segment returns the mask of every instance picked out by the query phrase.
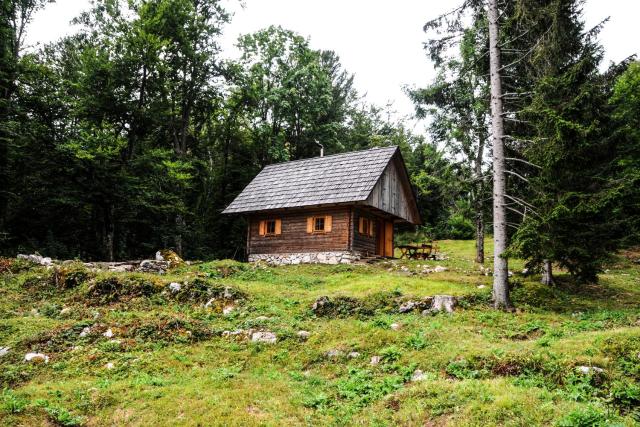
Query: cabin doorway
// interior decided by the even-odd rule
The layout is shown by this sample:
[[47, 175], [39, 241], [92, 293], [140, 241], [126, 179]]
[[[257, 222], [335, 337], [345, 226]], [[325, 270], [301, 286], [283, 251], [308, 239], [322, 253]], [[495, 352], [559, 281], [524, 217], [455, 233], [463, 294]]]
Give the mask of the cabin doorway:
[[393, 221], [386, 221], [380, 220], [376, 222], [376, 255], [380, 256], [389, 257], [393, 257], [394, 251], [394, 238], [393, 234], [394, 232]]

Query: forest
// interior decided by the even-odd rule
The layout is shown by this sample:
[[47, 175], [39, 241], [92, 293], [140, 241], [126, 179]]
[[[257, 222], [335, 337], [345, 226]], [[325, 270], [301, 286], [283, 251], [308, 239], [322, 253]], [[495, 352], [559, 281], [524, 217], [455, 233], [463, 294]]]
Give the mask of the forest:
[[[327, 154], [397, 144], [404, 153], [424, 224], [399, 238], [476, 239], [476, 261], [484, 262], [484, 236], [501, 229], [508, 243], [498, 255], [524, 258], [530, 270], [564, 268], [580, 281], [594, 281], [613, 250], [639, 243], [640, 229], [640, 64], [635, 57], [605, 66], [598, 34], [606, 20], [594, 28], [585, 28], [581, 0], [520, 0], [495, 4], [495, 20], [481, 0], [466, 0], [456, 9], [425, 23], [425, 57], [439, 72], [433, 81], [404, 89], [415, 105], [416, 117], [426, 119], [429, 129], [420, 133], [382, 107], [370, 104], [355, 88], [353, 75], [341, 65], [339, 52], [312, 49], [306, 36], [275, 26], [238, 38], [238, 60], [223, 59], [219, 41], [232, 17], [219, 0], [99, 0], [74, 20], [77, 32], [38, 49], [27, 49], [24, 42], [34, 13], [48, 6], [46, 0], [1, 0], [0, 25], [0, 252], [4, 255], [36, 251], [51, 257], [93, 260], [119, 260], [146, 257], [160, 248], [172, 248], [188, 259], [244, 258], [244, 218], [220, 214], [249, 181], [267, 164], [319, 155], [316, 141], [322, 141]], [[500, 100], [502, 131], [498, 153], [492, 131], [492, 100]], [[502, 186], [500, 227], [494, 229], [495, 182]], [[502, 64], [492, 71], [496, 51]], [[502, 85], [497, 96], [492, 96], [496, 80]]]

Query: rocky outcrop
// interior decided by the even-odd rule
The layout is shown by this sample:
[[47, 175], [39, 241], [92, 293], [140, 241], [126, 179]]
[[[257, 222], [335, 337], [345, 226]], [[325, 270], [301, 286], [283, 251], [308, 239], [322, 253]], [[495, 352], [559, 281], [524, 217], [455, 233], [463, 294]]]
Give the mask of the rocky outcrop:
[[453, 296], [447, 295], [437, 295], [433, 297], [431, 307], [428, 309], [423, 311], [423, 315], [433, 314], [444, 311], [448, 313], [452, 313], [457, 303], [457, 298]]
[[258, 254], [253, 254], [249, 255], [249, 262], [264, 262], [270, 265], [286, 265], [309, 264], [349, 264], [361, 259], [361, 255], [357, 252], [345, 251], [339, 252], [319, 252], [297, 253]]

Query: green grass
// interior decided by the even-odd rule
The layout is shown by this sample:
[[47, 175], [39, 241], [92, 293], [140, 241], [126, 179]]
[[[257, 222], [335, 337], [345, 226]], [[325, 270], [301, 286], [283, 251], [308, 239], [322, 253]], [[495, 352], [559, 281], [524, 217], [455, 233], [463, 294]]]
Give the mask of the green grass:
[[[212, 262], [179, 268], [166, 275], [81, 272], [76, 265], [54, 280], [51, 271], [38, 267], [0, 274], [0, 347], [11, 347], [9, 354], [0, 357], [0, 425], [492, 425], [556, 425], [560, 426], [635, 425], [640, 421], [640, 267], [621, 257], [602, 277], [599, 285], [577, 286], [561, 273], [556, 288], [540, 286], [538, 276], [521, 276], [522, 262], [511, 262], [515, 313], [497, 312], [489, 306], [491, 277], [483, 275], [473, 261], [473, 241], [442, 241], [447, 261], [405, 261], [363, 266], [317, 266], [257, 267], [231, 261]], [[463, 298], [463, 305], [452, 315], [397, 314], [399, 300], [449, 293]], [[224, 330], [250, 329], [274, 331], [279, 337], [275, 345], [250, 343], [246, 338], [221, 336]], [[310, 309], [314, 301], [323, 295], [355, 306], [334, 316], [316, 317]], [[240, 301], [229, 315], [221, 314], [225, 301], [203, 307], [211, 295], [222, 295], [226, 287]], [[34, 365], [23, 362], [25, 352], [40, 351], [50, 356], [50, 363]], [[605, 372], [582, 375], [575, 368], [582, 365], [601, 367]], [[416, 274], [426, 265], [448, 267], [444, 273]], [[171, 295], [167, 285], [174, 280], [184, 285], [180, 294]], [[409, 381], [416, 368], [424, 372], [424, 381]], [[303, 342], [295, 334], [302, 329], [312, 334]], [[373, 355], [381, 356], [381, 363], [372, 367], [369, 362]], [[325, 353], [340, 349], [342, 356], [330, 359]], [[80, 332], [89, 325], [94, 333], [80, 338]], [[357, 358], [345, 357], [352, 350], [362, 354]], [[115, 334], [111, 339], [102, 335], [108, 328]], [[391, 323], [401, 323], [401, 330], [391, 330]]]

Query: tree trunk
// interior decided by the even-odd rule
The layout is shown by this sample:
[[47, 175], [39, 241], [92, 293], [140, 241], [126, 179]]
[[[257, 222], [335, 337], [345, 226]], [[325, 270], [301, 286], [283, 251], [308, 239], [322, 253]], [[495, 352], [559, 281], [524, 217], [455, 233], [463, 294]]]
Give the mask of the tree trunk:
[[513, 308], [509, 297], [508, 278], [508, 261], [503, 255], [507, 248], [507, 228], [505, 198], [506, 187], [504, 149], [504, 133], [501, 76], [501, 69], [499, 43], [498, 9], [497, 0], [489, 0], [488, 5], [490, 72], [492, 131], [493, 155], [493, 220], [494, 242], [494, 254], [493, 291], [495, 308], [508, 309]]
[[482, 212], [481, 210], [476, 213], [476, 263], [483, 264], [485, 259], [484, 248], [484, 221]]
[[103, 250], [104, 256], [107, 261], [114, 261], [114, 234], [115, 228], [113, 220], [113, 207], [109, 205], [102, 205], [103, 222], [102, 235]]
[[552, 268], [552, 264], [550, 260], [546, 259], [544, 261], [543, 259], [542, 272], [541, 283], [548, 286], [554, 286], [555, 284], [553, 276]]

